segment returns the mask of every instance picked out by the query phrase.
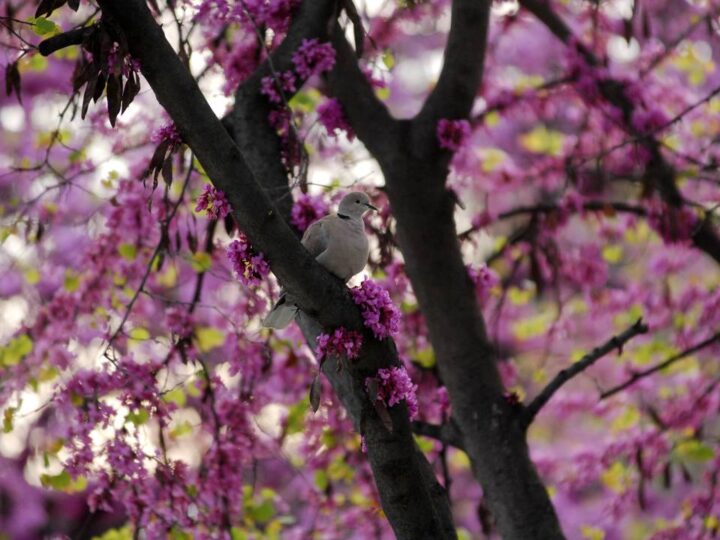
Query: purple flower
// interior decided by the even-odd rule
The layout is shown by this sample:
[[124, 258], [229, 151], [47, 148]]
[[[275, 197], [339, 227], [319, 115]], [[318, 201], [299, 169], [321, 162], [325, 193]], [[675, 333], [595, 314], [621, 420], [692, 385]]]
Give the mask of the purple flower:
[[459, 150], [471, 135], [471, 128], [468, 120], [455, 120], [441, 119], [438, 123], [436, 133], [440, 147], [453, 151]]
[[335, 52], [332, 46], [328, 43], [321, 44], [316, 38], [311, 39], [304, 39], [301, 45], [293, 55], [292, 60], [295, 66], [297, 74], [303, 79], [307, 79], [313, 75], [332, 69], [335, 63]]
[[227, 200], [223, 191], [217, 189], [210, 184], [204, 184], [203, 191], [198, 199], [195, 209], [196, 212], [206, 211], [209, 218], [216, 219], [224, 219], [231, 211], [231, 207]]
[[245, 235], [241, 233], [238, 239], [232, 241], [228, 248], [227, 255], [233, 270], [240, 281], [245, 285], [258, 284], [269, 272], [269, 266], [263, 255], [258, 253], [253, 249]]
[[166, 310], [166, 323], [168, 327], [173, 333], [182, 338], [188, 338], [193, 332], [193, 319], [191, 314], [187, 310], [175, 307]]
[[500, 282], [498, 275], [484, 264], [476, 269], [471, 266], [467, 266], [468, 275], [475, 286], [478, 298], [480, 299], [480, 303], [483, 304], [487, 301], [491, 289]]
[[291, 213], [291, 224], [301, 232], [303, 232], [313, 223], [328, 213], [329, 207], [321, 197], [302, 194], [294, 204]]
[[342, 107], [336, 98], [330, 98], [317, 107], [318, 118], [319, 122], [324, 126], [328, 134], [337, 138], [337, 131], [345, 131], [348, 140], [353, 140], [355, 135], [344, 114]]
[[668, 120], [667, 116], [660, 110], [655, 108], [648, 110], [637, 108], [632, 113], [631, 123], [633, 128], [642, 134], [651, 134], [657, 131], [667, 124]]
[[160, 143], [164, 141], [168, 141], [172, 144], [180, 144], [182, 141], [181, 137], [174, 123], [170, 123], [154, 131], [150, 138], [153, 143]]
[[355, 303], [360, 307], [365, 326], [371, 329], [376, 338], [381, 339], [397, 334], [399, 330], [400, 312], [393, 304], [388, 292], [382, 287], [370, 279], [365, 279], [360, 286], [351, 289], [351, 294]]
[[322, 362], [326, 357], [330, 355], [354, 359], [358, 357], [362, 346], [362, 336], [359, 332], [348, 330], [343, 327], [339, 327], [331, 334], [322, 333], [316, 339], [317, 345], [315, 353], [319, 362]]
[[261, 79], [261, 87], [260, 92], [268, 98], [270, 102], [278, 104], [282, 102], [282, 93], [290, 94], [296, 91], [296, 83], [295, 76], [291, 71], [279, 72], [276, 76], [266, 76]]
[[384, 404], [388, 407], [391, 407], [405, 399], [411, 420], [416, 418], [418, 413], [418, 406], [416, 392], [418, 387], [413, 383], [404, 367], [380, 368], [375, 377], [367, 378], [365, 383], [367, 389], [373, 378], [377, 383], [378, 389], [376, 399]]

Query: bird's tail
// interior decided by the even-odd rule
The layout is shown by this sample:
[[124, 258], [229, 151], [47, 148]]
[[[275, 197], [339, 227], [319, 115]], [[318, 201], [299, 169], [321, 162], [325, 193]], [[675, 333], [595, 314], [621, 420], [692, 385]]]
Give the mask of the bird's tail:
[[262, 321], [262, 325], [265, 327], [277, 329], [282, 329], [288, 326], [295, 318], [298, 311], [297, 307], [287, 302], [287, 298], [285, 294], [282, 294], [279, 300]]

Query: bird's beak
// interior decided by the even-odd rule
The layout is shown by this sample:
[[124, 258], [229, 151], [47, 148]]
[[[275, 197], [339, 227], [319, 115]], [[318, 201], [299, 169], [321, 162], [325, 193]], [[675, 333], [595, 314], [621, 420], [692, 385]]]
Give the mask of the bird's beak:
[[370, 203], [366, 203], [365, 206], [369, 207], [368, 208], [377, 212], [379, 212], [379, 209], [371, 204]]

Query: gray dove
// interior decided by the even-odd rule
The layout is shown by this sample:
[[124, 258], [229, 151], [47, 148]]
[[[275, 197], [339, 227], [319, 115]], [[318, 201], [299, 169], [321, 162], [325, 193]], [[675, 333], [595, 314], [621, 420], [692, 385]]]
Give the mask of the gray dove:
[[[330, 214], [313, 223], [305, 232], [301, 241], [304, 247], [315, 257], [318, 262], [334, 275], [346, 282], [355, 275], [362, 271], [366, 264], [369, 253], [369, 243], [365, 234], [362, 216], [369, 210], [378, 210], [370, 202], [368, 196], [361, 192], [351, 192], [341, 199], [337, 214]], [[262, 322], [263, 326], [278, 329], [286, 328], [294, 319], [299, 309], [288, 301], [286, 293], [282, 293], [280, 298]]]

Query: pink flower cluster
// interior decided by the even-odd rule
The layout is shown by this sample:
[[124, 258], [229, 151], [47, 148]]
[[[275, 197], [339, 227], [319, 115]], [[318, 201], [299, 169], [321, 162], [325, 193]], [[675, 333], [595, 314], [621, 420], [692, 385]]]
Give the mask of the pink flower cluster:
[[454, 152], [460, 149], [470, 137], [471, 133], [471, 128], [470, 123], [466, 120], [454, 120], [442, 119], [438, 122], [436, 134], [440, 147]]
[[596, 245], [586, 244], [564, 256], [562, 261], [561, 270], [562, 275], [571, 283], [585, 290], [604, 286], [608, 278], [608, 271], [607, 264], [603, 258], [601, 252]]
[[329, 207], [322, 197], [302, 194], [293, 205], [291, 212], [291, 224], [302, 233], [313, 223], [328, 213]]
[[475, 287], [477, 295], [481, 304], [485, 303], [489, 297], [491, 289], [500, 282], [498, 275], [484, 264], [476, 269], [468, 265], [467, 270], [469, 276]]
[[[295, 76], [292, 71], [285, 71], [277, 74], [276, 78], [272, 76], [267, 76], [262, 78], [260, 92], [268, 98], [271, 103], [279, 104], [283, 101], [282, 94], [288, 93], [292, 93], [296, 91], [296, 81]], [[281, 91], [278, 91], [278, 85], [279, 87]]]
[[660, 110], [656, 108], [652, 108], [648, 110], [639, 108], [635, 108], [632, 114], [631, 123], [633, 128], [641, 134], [653, 134], [668, 123], [668, 117]]
[[324, 127], [329, 135], [337, 138], [339, 132], [345, 132], [348, 140], [352, 141], [355, 135], [344, 114], [342, 107], [337, 99], [333, 98], [327, 100], [317, 107], [318, 120]]
[[227, 255], [233, 270], [240, 281], [245, 285], [258, 284], [269, 272], [269, 266], [263, 254], [256, 252], [245, 235], [241, 233], [238, 239], [232, 241], [229, 246], [227, 251]]
[[318, 39], [312, 39], [304, 39], [292, 58], [297, 73], [301, 78], [306, 79], [314, 75], [322, 72], [331, 70], [335, 64], [335, 51], [330, 43], [320, 43]]
[[181, 137], [174, 123], [170, 123], [154, 131], [151, 136], [151, 142], [156, 143], [160, 143], [164, 141], [168, 141], [172, 144], [180, 144], [182, 141]]
[[224, 219], [232, 210], [230, 205], [223, 191], [217, 189], [210, 184], [205, 184], [202, 192], [197, 201], [195, 212], [207, 211], [207, 215], [212, 219]]
[[359, 332], [345, 329], [344, 327], [339, 327], [331, 334], [322, 333], [316, 338], [317, 345], [315, 353], [318, 361], [322, 362], [329, 356], [347, 357], [349, 359], [354, 359], [358, 357], [362, 346], [362, 336]]
[[181, 338], [187, 338], [192, 335], [194, 328], [192, 315], [185, 309], [173, 307], [166, 311], [166, 324], [170, 331]]
[[291, 58], [295, 67], [295, 72], [290, 70], [267, 76], [262, 78], [260, 92], [268, 98], [271, 103], [280, 104], [283, 100], [282, 93], [292, 93], [296, 91], [298, 82], [302, 82], [312, 76], [332, 69], [335, 63], [335, 51], [329, 43], [321, 43], [316, 39], [305, 39]]
[[371, 330], [377, 339], [383, 339], [397, 334], [399, 330], [400, 313], [393, 303], [387, 290], [370, 279], [365, 279], [360, 286], [351, 289], [351, 294], [355, 303], [360, 307], [365, 326]]
[[418, 405], [416, 393], [418, 386], [413, 383], [404, 367], [380, 368], [375, 377], [366, 379], [366, 389], [373, 379], [377, 381], [378, 391], [376, 398], [388, 407], [391, 407], [405, 399], [411, 420], [416, 418], [418, 413]]
[[227, 0], [203, 0], [196, 5], [196, 12], [195, 19], [220, 26], [230, 23], [252, 23], [246, 25], [248, 31], [252, 32], [254, 27], [268, 27], [276, 33], [281, 33], [287, 30], [292, 12], [299, 3], [299, 0], [246, 0], [242, 2], [238, 2]]

